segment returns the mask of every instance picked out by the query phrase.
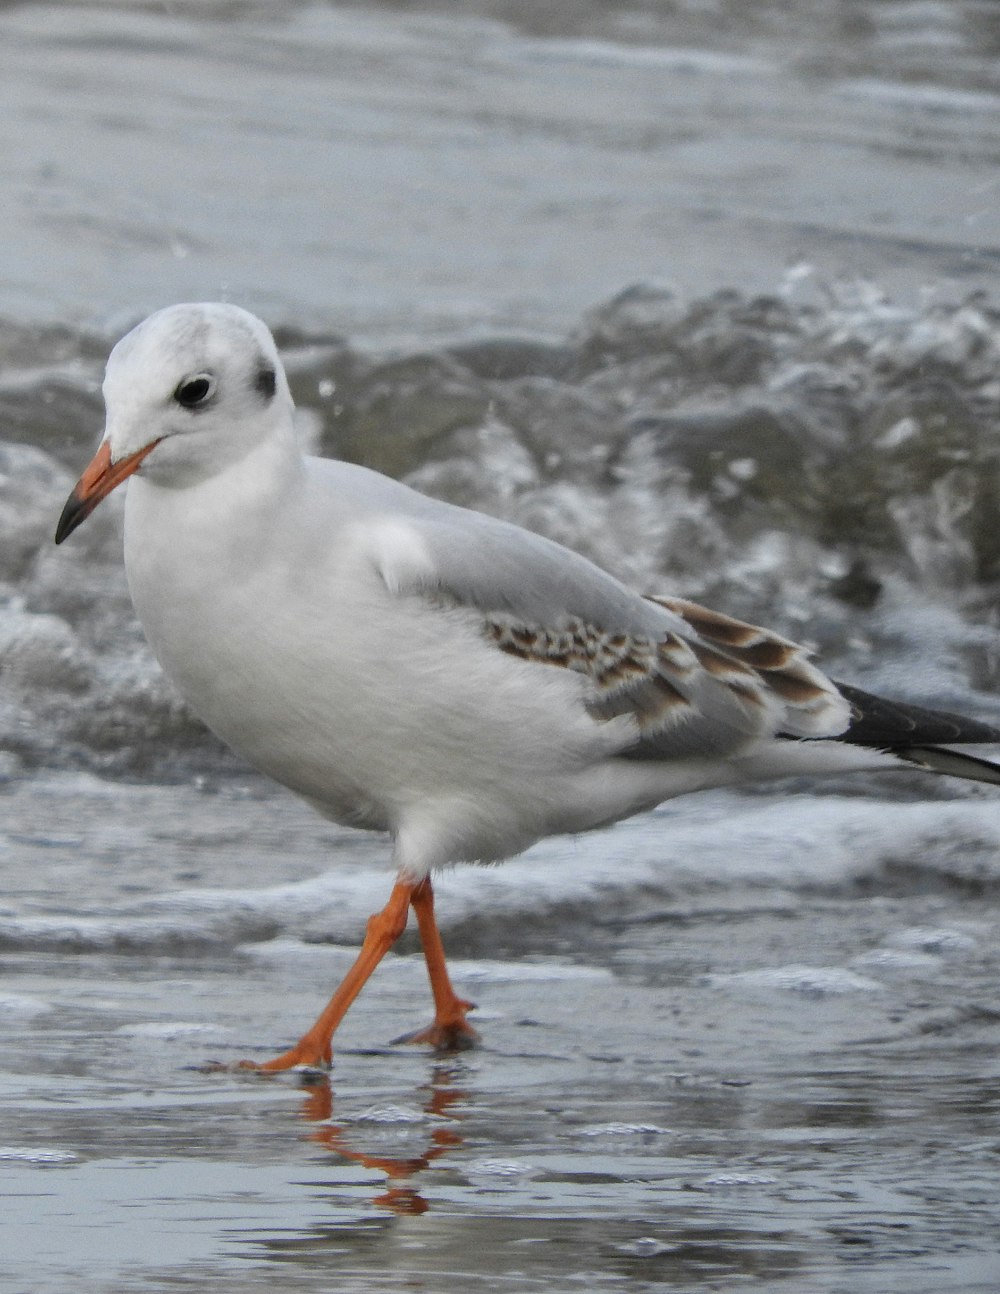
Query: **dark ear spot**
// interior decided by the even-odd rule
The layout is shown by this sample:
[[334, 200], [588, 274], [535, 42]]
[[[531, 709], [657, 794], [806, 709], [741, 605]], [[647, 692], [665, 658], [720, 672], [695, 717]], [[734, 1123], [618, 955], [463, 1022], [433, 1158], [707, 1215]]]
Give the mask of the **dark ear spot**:
[[257, 370], [254, 382], [255, 388], [266, 402], [272, 399], [276, 390], [276, 371], [263, 360]]

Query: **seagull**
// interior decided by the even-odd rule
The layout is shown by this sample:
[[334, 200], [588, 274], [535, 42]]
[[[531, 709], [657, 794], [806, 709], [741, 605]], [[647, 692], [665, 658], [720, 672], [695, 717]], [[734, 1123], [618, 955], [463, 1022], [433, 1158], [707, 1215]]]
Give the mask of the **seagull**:
[[175, 304], [150, 316], [113, 347], [105, 375], [106, 431], [57, 522], [56, 543], [64, 541], [110, 492], [128, 479], [123, 548], [131, 597], [153, 653], [194, 712], [242, 757], [340, 824], [389, 834], [397, 874], [386, 906], [370, 918], [358, 958], [312, 1027], [280, 1057], [239, 1065], [267, 1071], [330, 1066], [334, 1031], [370, 975], [415, 914], [434, 1004], [434, 1022], [406, 1037], [441, 1049], [474, 1045], [477, 1036], [450, 978], [434, 911], [432, 873], [453, 863], [502, 861], [549, 835], [597, 829], [686, 793], [783, 777], [914, 767], [1000, 786], [1000, 765], [949, 748], [951, 744], [1000, 742], [1000, 730], [982, 722], [888, 701], [826, 678], [802, 647], [780, 635], [674, 596], [643, 596], [570, 549], [514, 524], [430, 498], [363, 466], [303, 454], [293, 423], [293, 401], [274, 340], [263, 321], [228, 303]]

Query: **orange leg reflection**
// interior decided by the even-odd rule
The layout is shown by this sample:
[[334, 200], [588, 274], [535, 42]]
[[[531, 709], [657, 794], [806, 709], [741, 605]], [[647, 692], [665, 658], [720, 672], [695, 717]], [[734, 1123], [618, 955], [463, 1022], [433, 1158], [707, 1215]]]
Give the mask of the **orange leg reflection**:
[[476, 1031], [464, 1019], [473, 1004], [458, 997], [451, 984], [445, 961], [443, 946], [434, 915], [431, 881], [429, 877], [415, 883], [397, 880], [385, 908], [368, 919], [364, 943], [355, 962], [314, 1024], [290, 1050], [275, 1059], [263, 1063], [240, 1061], [236, 1068], [268, 1071], [285, 1070], [296, 1066], [323, 1067], [331, 1064], [333, 1035], [347, 1011], [381, 960], [405, 929], [410, 905], [416, 915], [435, 1005], [435, 1019], [429, 1028], [405, 1036], [397, 1041], [426, 1042], [441, 1050], [472, 1046], [477, 1038]]
[[[429, 1144], [422, 1154], [406, 1157], [396, 1157], [369, 1153], [352, 1147], [348, 1142], [349, 1130], [330, 1121], [333, 1116], [333, 1094], [330, 1082], [324, 1078], [310, 1087], [299, 1116], [308, 1122], [323, 1124], [308, 1134], [308, 1139], [316, 1142], [340, 1157], [386, 1174], [389, 1189], [373, 1198], [373, 1203], [399, 1214], [418, 1215], [428, 1211], [429, 1204], [409, 1180], [451, 1149], [461, 1144], [463, 1139], [455, 1128], [437, 1125], [429, 1132]], [[423, 1108], [431, 1117], [457, 1120], [461, 1117], [450, 1108], [466, 1098], [467, 1093], [449, 1085], [454, 1076], [448, 1069], [436, 1069], [432, 1080], [429, 1097]]]

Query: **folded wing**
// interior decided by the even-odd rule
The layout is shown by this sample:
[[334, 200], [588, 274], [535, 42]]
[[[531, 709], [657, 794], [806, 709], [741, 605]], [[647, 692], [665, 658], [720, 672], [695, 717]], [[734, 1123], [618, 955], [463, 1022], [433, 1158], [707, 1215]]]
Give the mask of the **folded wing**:
[[397, 527], [376, 562], [388, 586], [400, 595], [417, 595], [479, 613], [484, 635], [500, 651], [524, 661], [527, 666], [565, 669], [581, 676], [581, 703], [597, 722], [626, 716], [632, 719], [632, 739], [620, 751], [625, 757], [663, 760], [727, 755], [746, 749], [752, 742], [780, 734], [807, 737], [833, 737], [848, 727], [850, 708], [833, 684], [809, 660], [804, 648], [774, 633], [675, 598], [641, 596], [577, 554], [539, 536], [490, 518], [437, 504], [434, 516], [408, 519], [413, 541], [407, 544]]

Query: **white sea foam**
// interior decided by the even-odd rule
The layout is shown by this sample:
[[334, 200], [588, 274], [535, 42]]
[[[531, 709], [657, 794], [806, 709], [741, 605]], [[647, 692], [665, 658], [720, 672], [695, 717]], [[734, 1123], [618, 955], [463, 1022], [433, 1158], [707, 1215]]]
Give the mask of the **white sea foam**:
[[794, 964], [774, 967], [767, 967], [729, 974], [719, 974], [708, 977], [708, 982], [714, 986], [740, 991], [761, 992], [791, 992], [815, 998], [882, 991], [883, 985], [870, 977], [860, 975], [845, 968], [833, 966], [814, 966]]
[[[438, 917], [444, 929], [486, 917], [496, 927], [561, 911], [629, 914], [657, 904], [684, 913], [729, 903], [742, 909], [755, 895], [819, 890], [852, 894], [858, 885], [890, 887], [918, 876], [921, 884], [1000, 883], [1000, 816], [988, 793], [964, 800], [899, 803], [802, 793], [771, 797], [715, 792], [676, 801], [654, 812], [587, 836], [550, 839], [500, 867], [459, 867], [437, 877]], [[353, 833], [337, 831], [335, 851], [311, 844], [309, 858], [345, 859], [316, 877], [273, 886], [245, 884], [233, 888], [165, 889], [138, 904], [118, 902], [104, 915], [9, 913], [0, 918], [0, 947], [53, 949], [70, 952], [208, 949], [212, 946], [242, 944], [254, 958], [345, 961], [367, 916], [384, 905], [391, 881], [386, 847], [381, 865], [363, 861], [383, 852]], [[932, 930], [900, 935], [894, 946], [909, 952], [957, 953], [978, 935], [971, 928], [949, 934]], [[581, 968], [553, 962], [520, 964], [517, 975], [548, 979], [580, 976]], [[209, 821], [215, 810], [214, 800], [177, 791], [196, 836], [200, 813]], [[479, 960], [468, 966], [471, 979], [510, 978], [512, 969]], [[213, 848], [203, 845], [205, 871], [211, 874]], [[316, 820], [315, 831], [329, 838], [332, 828]], [[252, 800], [240, 811], [254, 813]], [[255, 874], [267, 874], [264, 860]], [[158, 850], [150, 847], [150, 867]]]
[[51, 1148], [32, 1147], [0, 1146], [0, 1162], [4, 1161], [31, 1164], [42, 1166], [71, 1164], [77, 1162], [79, 1157], [75, 1153]]

